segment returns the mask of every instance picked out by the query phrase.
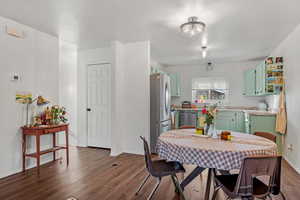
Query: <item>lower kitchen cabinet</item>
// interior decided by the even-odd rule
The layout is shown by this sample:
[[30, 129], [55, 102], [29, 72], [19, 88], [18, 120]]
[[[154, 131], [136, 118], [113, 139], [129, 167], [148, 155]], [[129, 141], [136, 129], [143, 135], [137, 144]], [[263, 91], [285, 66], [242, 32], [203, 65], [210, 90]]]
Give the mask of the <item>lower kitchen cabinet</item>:
[[245, 113], [241, 111], [237, 112], [235, 112], [235, 119], [236, 123], [235, 130], [238, 132], [245, 132]]
[[227, 130], [239, 132], [245, 132], [245, 123], [244, 112], [240, 111], [219, 111], [217, 112], [216, 121], [216, 129], [221, 130]]
[[[222, 110], [217, 112], [215, 123], [217, 130], [226, 130], [245, 133], [252, 134], [256, 132], [266, 132], [271, 133], [275, 135], [277, 139], [278, 152], [282, 154], [282, 138], [283, 136], [275, 131], [276, 123], [276, 115], [259, 115], [248, 113], [242, 111], [238, 111]], [[200, 127], [199, 120], [203, 115], [200, 110], [180, 110], [175, 112], [175, 121], [174, 128], [178, 129], [181, 125], [190, 125]]]
[[247, 114], [246, 119], [247, 117], [246, 124], [247, 128], [246, 129], [248, 133], [253, 134], [256, 132], [266, 132], [274, 134], [276, 137], [277, 141], [276, 141], [279, 153], [282, 153], [282, 136], [281, 134], [276, 132], [275, 130], [276, 124], [276, 115], [257, 115]]
[[233, 130], [235, 127], [235, 119], [234, 112], [228, 111], [218, 111], [217, 114], [215, 122], [216, 128], [218, 130]]

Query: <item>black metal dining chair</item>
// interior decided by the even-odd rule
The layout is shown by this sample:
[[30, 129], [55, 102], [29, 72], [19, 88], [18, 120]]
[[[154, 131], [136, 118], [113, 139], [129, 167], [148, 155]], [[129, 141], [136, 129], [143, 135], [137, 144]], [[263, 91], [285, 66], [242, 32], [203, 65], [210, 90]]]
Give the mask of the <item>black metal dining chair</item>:
[[[251, 200], [255, 198], [261, 199], [265, 199], [268, 197], [272, 199], [271, 194], [277, 191], [274, 191], [274, 186], [277, 186], [276, 179], [278, 171], [278, 164], [282, 157], [276, 156], [254, 156], [252, 157], [246, 157], [243, 161], [239, 174], [218, 175], [214, 171], [214, 176], [215, 184], [214, 193], [212, 199], [213, 200], [217, 199], [216, 198], [217, 193], [221, 188], [227, 196], [227, 199], [231, 199], [238, 198], [247, 199]], [[267, 184], [259, 179], [260, 176], [268, 177], [269, 180]]]
[[149, 147], [148, 143], [144, 137], [139, 137], [142, 139], [144, 147], [145, 157], [146, 168], [149, 174], [144, 180], [137, 190], [136, 195], [138, 195], [138, 194], [145, 184], [149, 178], [151, 176], [157, 178], [158, 181], [155, 187], [150, 194], [147, 199], [150, 200], [153, 196], [158, 188], [161, 182], [161, 179], [166, 176], [171, 176], [172, 180], [177, 191], [179, 192], [181, 199], [185, 200], [185, 199], [182, 188], [181, 188], [176, 174], [179, 173], [184, 173], [185, 171], [184, 167], [178, 162], [168, 162], [165, 160], [152, 160], [149, 149]]
[[280, 155], [277, 159], [277, 166], [274, 179], [274, 185], [272, 187], [272, 194], [276, 196], [277, 195], [281, 195], [282, 199], [286, 200], [285, 196], [281, 190], [281, 166], [282, 158]]
[[[274, 195], [278, 195], [280, 194], [284, 200], [286, 199], [284, 195], [281, 190], [281, 165], [282, 157], [279, 157], [277, 162], [277, 168], [275, 178], [275, 184], [272, 188], [272, 194]], [[266, 132], [255, 132], [254, 135], [258, 136], [263, 137], [272, 141], [276, 144], [277, 138], [274, 134]]]

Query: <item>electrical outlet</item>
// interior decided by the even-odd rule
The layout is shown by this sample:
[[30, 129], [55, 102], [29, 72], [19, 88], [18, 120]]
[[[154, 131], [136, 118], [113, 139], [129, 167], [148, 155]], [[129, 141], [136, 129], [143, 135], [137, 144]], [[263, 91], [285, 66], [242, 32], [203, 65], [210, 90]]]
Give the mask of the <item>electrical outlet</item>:
[[289, 144], [287, 148], [289, 151], [293, 151], [293, 145], [291, 144]]

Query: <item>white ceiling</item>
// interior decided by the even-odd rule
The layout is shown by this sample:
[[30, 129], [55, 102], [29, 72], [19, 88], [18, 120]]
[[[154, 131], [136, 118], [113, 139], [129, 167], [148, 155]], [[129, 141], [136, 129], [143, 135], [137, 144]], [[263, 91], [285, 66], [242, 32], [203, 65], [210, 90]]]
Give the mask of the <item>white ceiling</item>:
[[207, 24], [207, 30], [204, 36], [208, 47], [208, 60], [219, 62], [231, 60], [247, 60], [265, 56], [300, 23], [300, 0], [0, 0], [0, 15], [12, 19], [40, 30], [60, 37], [65, 40], [78, 44], [80, 49], [96, 48], [110, 45], [110, 41], [117, 40], [124, 42], [131, 42], [145, 40], [150, 40], [154, 58], [159, 62], [170, 65], [183, 64], [194, 64], [205, 62], [201, 57], [202, 38], [189, 38], [182, 35], [179, 30], [179, 26], [186, 21], [189, 16], [198, 16], [200, 20]]

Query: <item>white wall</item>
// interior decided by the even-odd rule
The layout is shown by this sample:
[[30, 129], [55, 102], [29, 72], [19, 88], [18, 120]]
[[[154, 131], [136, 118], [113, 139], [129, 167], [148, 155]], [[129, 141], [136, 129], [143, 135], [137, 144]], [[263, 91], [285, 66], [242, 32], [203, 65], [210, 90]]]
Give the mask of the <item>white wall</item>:
[[111, 142], [112, 142], [111, 155], [115, 156], [123, 152], [142, 154], [143, 150], [139, 137], [141, 135], [149, 138], [150, 94], [149, 82], [150, 70], [150, 46], [149, 42], [140, 42], [124, 44], [117, 41], [112, 43], [111, 48], [102, 48], [90, 50], [79, 51], [78, 86], [78, 92], [79, 96], [78, 103], [78, 121], [79, 143], [80, 146], [87, 146], [87, 123], [86, 108], [87, 104], [86, 79], [86, 68], [88, 64], [101, 63], [111, 63], [112, 69], [112, 84], [112, 103], [111, 101], [112, 110], [111, 121], [112, 125]]
[[[63, 41], [59, 41], [59, 77], [60, 75], [59, 84], [59, 105], [67, 108], [67, 113], [68, 123], [70, 124], [69, 129], [69, 141], [70, 145], [77, 146], [77, 46]], [[65, 140], [64, 134], [59, 137], [62, 138], [60, 142], [64, 144]]]
[[[21, 171], [22, 156], [21, 145], [22, 141], [20, 127], [25, 124], [25, 105], [15, 103], [15, 96], [16, 92], [25, 91], [32, 92], [33, 95], [42, 95], [49, 99], [54, 104], [58, 104], [58, 93], [59, 87], [58, 82], [58, 73], [59, 67], [58, 54], [59, 52], [58, 39], [28, 27], [7, 19], [0, 17], [0, 98], [0, 108], [1, 112], [0, 123], [1, 130], [0, 139], [0, 178]], [[6, 34], [5, 29], [6, 24], [24, 31], [25, 38], [16, 38]], [[43, 136], [41, 142], [42, 148], [46, 148], [52, 145], [50, 136]], [[17, 82], [10, 81], [10, 77], [12, 73], [17, 73], [21, 76], [21, 80]], [[28, 151], [35, 151], [34, 141], [32, 139], [28, 141]], [[42, 162], [45, 162], [52, 157], [50, 154], [42, 157]], [[29, 167], [36, 163], [32, 158], [31, 162], [27, 162], [27, 166]]]
[[[300, 94], [299, 89], [300, 81], [299, 77], [300, 71], [299, 63], [300, 41], [300, 24], [288, 37], [277, 46], [271, 54], [271, 56], [284, 56], [284, 69], [286, 84], [286, 96], [287, 114], [288, 122], [287, 133], [285, 138], [284, 151], [284, 155], [286, 159], [300, 174], [300, 135], [299, 130], [300, 108]], [[293, 151], [289, 151], [287, 148], [291, 143], [293, 147]], [[274, 98], [276, 101], [276, 96]]]
[[123, 115], [122, 134], [123, 144], [123, 151], [128, 153], [143, 154], [143, 147], [139, 136], [144, 136], [149, 140], [150, 120], [150, 50], [150, 43], [146, 41], [147, 42], [140, 42], [134, 43], [124, 44], [124, 58], [123, 62], [124, 68], [124, 83], [123, 88], [124, 96], [122, 100], [123, 102], [123, 107], [122, 111]]
[[125, 74], [124, 55], [124, 48], [122, 43], [116, 41], [112, 43], [112, 80], [111, 89], [112, 87], [112, 105], [111, 112], [112, 110], [111, 121], [112, 126], [111, 128], [112, 132], [111, 137], [111, 156], [117, 156], [123, 152], [123, 131], [122, 127], [124, 122], [125, 123], [122, 111], [124, 108], [123, 100], [125, 91], [124, 90]]
[[247, 97], [243, 96], [244, 71], [247, 69], [256, 67], [259, 62], [235, 62], [237, 63], [214, 64], [214, 68], [211, 72], [206, 70], [206, 65], [196, 66], [186, 65], [188, 66], [175, 66], [165, 67], [165, 71], [173, 73], [178, 73], [180, 77], [181, 85], [181, 97], [172, 97], [172, 104], [181, 104], [181, 102], [186, 100], [191, 102], [192, 94], [192, 79], [200, 77], [224, 77], [228, 81], [229, 85], [229, 101], [227, 105], [232, 106], [256, 106], [261, 99], [260, 97]]

